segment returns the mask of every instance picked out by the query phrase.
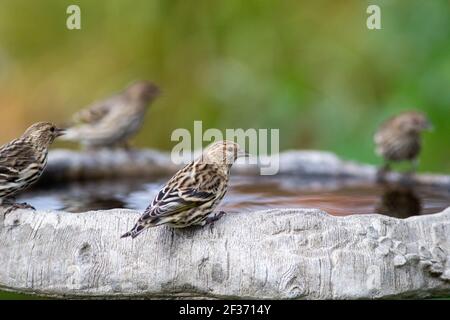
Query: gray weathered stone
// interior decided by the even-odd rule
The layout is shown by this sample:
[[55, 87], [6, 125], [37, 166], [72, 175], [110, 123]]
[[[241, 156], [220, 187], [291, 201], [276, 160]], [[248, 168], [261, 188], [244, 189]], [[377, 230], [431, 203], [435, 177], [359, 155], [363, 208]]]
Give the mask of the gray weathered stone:
[[134, 240], [120, 239], [120, 235], [130, 228], [139, 216], [138, 212], [121, 209], [82, 213], [15, 211], [0, 221], [0, 289], [60, 297], [92, 297], [199, 298], [342, 299], [420, 297], [450, 293], [450, 208], [438, 214], [412, 217], [402, 220], [379, 215], [356, 215], [336, 218], [318, 210], [296, 209], [285, 209], [228, 214], [211, 226], [176, 231], [165, 227], [152, 228]]

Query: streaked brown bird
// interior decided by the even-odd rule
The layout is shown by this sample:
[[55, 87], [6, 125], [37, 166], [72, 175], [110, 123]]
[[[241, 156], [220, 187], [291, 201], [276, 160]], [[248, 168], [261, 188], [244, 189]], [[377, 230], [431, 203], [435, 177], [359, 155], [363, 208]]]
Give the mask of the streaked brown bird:
[[374, 136], [374, 141], [376, 145], [376, 153], [384, 158], [385, 164], [382, 171], [389, 170], [390, 164], [392, 162], [408, 161], [412, 162], [413, 168], [415, 170], [417, 166], [417, 161], [421, 148], [421, 133], [432, 128], [432, 126], [430, 122], [424, 114], [416, 111], [412, 111], [408, 112], [405, 112], [391, 118], [381, 125], [379, 129]]
[[153, 83], [145, 81], [134, 82], [122, 92], [103, 101], [97, 102], [74, 115], [72, 121], [63, 139], [71, 141], [77, 141], [88, 148], [127, 146], [128, 140], [138, 132], [142, 126], [146, 112], [148, 107], [155, 98], [159, 96], [160, 92], [159, 88]]
[[14, 196], [19, 192], [27, 188], [38, 180], [46, 166], [47, 160], [48, 150], [55, 138], [64, 134], [64, 130], [57, 128], [54, 124], [47, 122], [38, 122], [29, 127], [21, 137], [10, 142], [0, 147], [0, 204], [5, 204], [10, 205], [6, 213], [18, 208], [33, 208], [26, 204], [20, 204], [14, 203]]
[[130, 237], [134, 238], [147, 228], [165, 224], [175, 228], [182, 228], [194, 225], [204, 225], [220, 218], [225, 212], [213, 212], [223, 198], [227, 190], [231, 166], [239, 156], [247, 156], [236, 143], [229, 141], [220, 141], [211, 145], [195, 160], [177, 172], [159, 192], [153, 201], [132, 229], [121, 237]]

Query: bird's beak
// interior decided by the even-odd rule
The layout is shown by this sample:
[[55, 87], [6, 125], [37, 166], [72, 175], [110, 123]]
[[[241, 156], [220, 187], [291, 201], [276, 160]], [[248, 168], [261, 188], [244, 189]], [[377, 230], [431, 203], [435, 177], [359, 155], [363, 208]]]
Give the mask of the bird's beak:
[[148, 97], [151, 98], [156, 98], [162, 95], [163, 93], [161, 89], [157, 86], [153, 86], [155, 87], [152, 87], [150, 91], [148, 93]]
[[56, 130], [56, 136], [58, 137], [64, 135], [66, 133], [66, 129], [58, 128]]

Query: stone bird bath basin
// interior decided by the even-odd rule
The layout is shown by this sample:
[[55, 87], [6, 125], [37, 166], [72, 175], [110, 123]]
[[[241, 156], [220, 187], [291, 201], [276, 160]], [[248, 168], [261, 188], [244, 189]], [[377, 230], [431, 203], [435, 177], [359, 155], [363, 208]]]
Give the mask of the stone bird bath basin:
[[[349, 215], [340, 218], [317, 209], [305, 208], [277, 208], [228, 214], [214, 224], [206, 227], [177, 230], [161, 227], [152, 229], [135, 239], [120, 239], [120, 235], [129, 229], [140, 215], [139, 211], [127, 209], [88, 211], [81, 214], [52, 210], [18, 210], [0, 219], [0, 290], [55, 297], [90, 298], [210, 298], [301, 299], [331, 299], [416, 298], [450, 294], [450, 208], [437, 213], [400, 219], [378, 214]], [[86, 153], [55, 149], [50, 155], [48, 169], [40, 182], [41, 186], [71, 181], [115, 178], [152, 177], [170, 174], [179, 168], [170, 162], [168, 154], [147, 150], [129, 152], [117, 150]], [[376, 167], [341, 160], [331, 153], [314, 151], [290, 151], [280, 154], [280, 176], [306, 178], [317, 184], [361, 184], [374, 183], [376, 179]], [[441, 175], [418, 175], [406, 178], [400, 174], [392, 173], [384, 179], [389, 183], [406, 183], [437, 188], [450, 193], [450, 177]], [[232, 173], [245, 176], [258, 175], [256, 166], [237, 165]]]

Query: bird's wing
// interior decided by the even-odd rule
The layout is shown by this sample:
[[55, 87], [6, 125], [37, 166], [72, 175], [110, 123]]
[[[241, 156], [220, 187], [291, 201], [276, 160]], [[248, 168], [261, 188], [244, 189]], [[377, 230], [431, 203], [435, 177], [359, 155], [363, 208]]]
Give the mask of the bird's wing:
[[20, 178], [22, 172], [32, 164], [37, 162], [36, 155], [35, 151], [33, 147], [30, 143], [18, 140], [14, 140], [0, 148], [0, 184], [6, 182], [10, 182], [15, 181]]
[[160, 190], [158, 194], [132, 229], [121, 237], [135, 237], [141, 233], [146, 227], [167, 222], [172, 215], [216, 201], [220, 190], [220, 189], [227, 185], [219, 182], [223, 178], [220, 174], [217, 166], [208, 164], [206, 165], [201, 165], [200, 169], [196, 166], [199, 165], [195, 162], [186, 166], [170, 179], [166, 186]]
[[192, 163], [187, 165], [176, 174], [166, 185], [158, 194], [144, 213], [143, 217], [148, 217], [167, 216], [193, 208], [214, 200], [217, 195], [217, 190], [219, 183], [210, 183], [212, 178], [214, 182], [219, 179], [217, 166], [209, 164], [203, 165], [200, 172], [196, 172], [197, 163]]
[[185, 188], [181, 189], [175, 188], [171, 189], [167, 188], [163, 188], [157, 195], [152, 203], [147, 209], [140, 220], [145, 220], [149, 218], [168, 216], [199, 206], [204, 203], [206, 203], [215, 199], [215, 193], [200, 190], [193, 188]]
[[121, 103], [122, 99], [118, 96], [115, 96], [108, 99], [101, 101], [96, 102], [92, 104], [84, 109], [76, 113], [72, 118], [73, 123], [78, 124], [93, 124], [98, 122], [102, 119], [107, 115]]
[[215, 194], [190, 188], [182, 189], [170, 189], [165, 186], [158, 194], [150, 206], [146, 210], [131, 230], [123, 235], [122, 238], [130, 236], [134, 238], [142, 232], [146, 227], [157, 224], [170, 216], [198, 206], [204, 203], [215, 200]]

